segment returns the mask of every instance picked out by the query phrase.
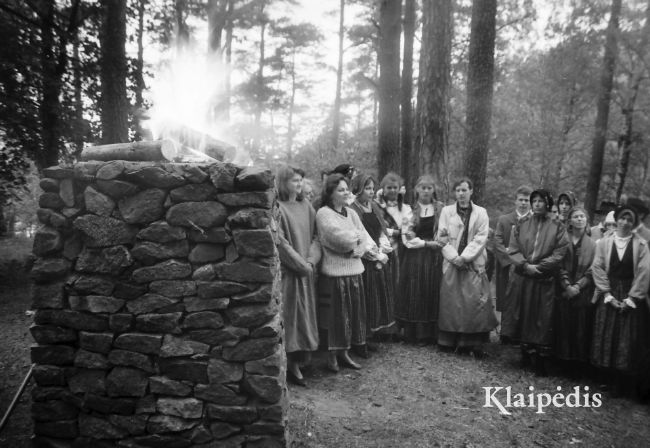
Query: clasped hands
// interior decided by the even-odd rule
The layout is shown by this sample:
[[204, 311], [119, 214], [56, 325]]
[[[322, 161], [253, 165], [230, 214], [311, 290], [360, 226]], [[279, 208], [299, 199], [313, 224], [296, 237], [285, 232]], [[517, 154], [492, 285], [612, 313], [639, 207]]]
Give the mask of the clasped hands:
[[615, 299], [611, 293], [607, 293], [604, 300], [604, 303], [608, 304], [618, 310], [622, 312], [631, 309], [637, 309], [636, 305], [631, 297], [627, 297], [622, 301]]

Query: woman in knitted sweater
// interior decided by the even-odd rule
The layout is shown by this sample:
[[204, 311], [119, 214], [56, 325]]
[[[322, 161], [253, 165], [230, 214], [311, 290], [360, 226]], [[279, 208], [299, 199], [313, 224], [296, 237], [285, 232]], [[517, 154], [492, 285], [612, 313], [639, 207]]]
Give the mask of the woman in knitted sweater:
[[316, 217], [317, 228], [322, 250], [319, 285], [320, 299], [321, 324], [328, 332], [327, 343], [329, 352], [327, 368], [335, 372], [339, 370], [338, 359], [345, 365], [355, 369], [362, 367], [351, 359], [348, 352], [352, 345], [363, 346], [366, 342], [366, 314], [364, 298], [364, 286], [362, 278], [364, 267], [360, 257], [373, 248], [374, 244], [356, 213], [345, 205], [350, 195], [346, 178], [339, 174], [331, 174], [326, 180], [322, 195], [322, 206], [318, 211]]

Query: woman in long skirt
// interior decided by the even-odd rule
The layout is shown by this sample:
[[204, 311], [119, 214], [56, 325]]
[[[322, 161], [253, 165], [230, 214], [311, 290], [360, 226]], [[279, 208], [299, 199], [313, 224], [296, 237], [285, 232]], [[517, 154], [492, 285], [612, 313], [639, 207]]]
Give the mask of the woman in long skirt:
[[[386, 227], [379, 206], [373, 201], [374, 193], [374, 180], [369, 175], [359, 174], [352, 181], [352, 193], [357, 197], [351, 207], [359, 216], [366, 230], [376, 245], [373, 249], [365, 254], [362, 259], [365, 270], [363, 275], [365, 295], [367, 334], [368, 339], [372, 338], [381, 331], [388, 331], [394, 324], [394, 309], [393, 280], [387, 254], [394, 251], [387, 238]], [[374, 346], [369, 343], [357, 353], [364, 358], [370, 356], [367, 349], [374, 350]]]
[[615, 389], [620, 389], [625, 385], [634, 385], [636, 381], [642, 379], [640, 375], [648, 375], [647, 371], [642, 371], [639, 366], [643, 359], [649, 355], [649, 327], [650, 323], [647, 292], [650, 281], [650, 255], [646, 241], [631, 231], [640, 223], [636, 210], [627, 206], [621, 206], [615, 212], [617, 228], [614, 234], [605, 237], [597, 242], [595, 258], [592, 267], [592, 273], [596, 289], [594, 299], [596, 306], [591, 353], [592, 364], [608, 372]]
[[558, 281], [558, 289], [555, 305], [554, 340], [554, 353], [557, 358], [565, 362], [567, 367], [575, 374], [589, 362], [589, 358], [593, 325], [593, 308], [591, 301], [593, 294], [593, 284], [591, 268], [595, 253], [596, 244], [587, 234], [587, 212], [581, 207], [574, 207], [567, 215], [567, 230], [569, 242], [568, 249], [560, 267]]
[[534, 359], [536, 374], [546, 376], [546, 362], [551, 353], [553, 342], [553, 317], [556, 291], [555, 286], [555, 278], [569, 246], [564, 225], [550, 217], [550, 211], [553, 205], [553, 199], [547, 191], [539, 189], [532, 192], [530, 198], [532, 215], [518, 222], [511, 237], [508, 252], [514, 268], [507, 290], [508, 301], [513, 307], [513, 314], [507, 322], [502, 322], [501, 333], [514, 341], [519, 341], [522, 353], [522, 363], [523, 367]]
[[373, 247], [374, 243], [366, 231], [358, 215], [346, 205], [350, 195], [346, 178], [340, 174], [333, 174], [328, 176], [322, 192], [322, 205], [316, 215], [317, 229], [322, 252], [319, 283], [320, 301], [319, 308], [321, 312], [320, 321], [328, 335], [327, 346], [329, 351], [327, 367], [336, 373], [339, 369], [338, 361], [354, 370], [362, 367], [350, 358], [349, 351], [352, 346], [363, 346], [366, 342], [366, 318], [364, 285], [362, 276], [364, 269], [361, 257]]
[[315, 241], [316, 231], [315, 218], [316, 214], [308, 200], [303, 198], [302, 191], [304, 172], [297, 168], [283, 166], [278, 171], [276, 179], [279, 196], [279, 244], [278, 248], [281, 262], [282, 281], [283, 315], [285, 334], [284, 342], [287, 355], [287, 379], [294, 384], [305, 386], [299, 362], [308, 360], [310, 353], [318, 348], [317, 304], [314, 277], [314, 269], [320, 258], [320, 249], [317, 241]]
[[403, 332], [406, 341], [434, 344], [437, 340], [437, 328], [440, 282], [442, 271], [441, 244], [435, 241], [438, 221], [442, 204], [436, 200], [435, 185], [432, 176], [426, 175], [419, 178], [415, 187], [416, 201], [412, 214], [407, 219], [407, 223], [403, 229], [402, 240], [405, 247], [405, 252], [400, 274], [402, 291], [397, 300], [395, 310], [395, 317]]
[[482, 344], [489, 342], [489, 334], [498, 324], [490, 296], [490, 286], [485, 267], [487, 259], [486, 248], [489, 230], [489, 219], [486, 210], [472, 202], [473, 185], [469, 179], [464, 178], [455, 183], [453, 187], [457, 203], [442, 208], [437, 233], [439, 242], [445, 243], [442, 252], [444, 258], [438, 321], [438, 344], [444, 348], [470, 352], [476, 357], [483, 357]]

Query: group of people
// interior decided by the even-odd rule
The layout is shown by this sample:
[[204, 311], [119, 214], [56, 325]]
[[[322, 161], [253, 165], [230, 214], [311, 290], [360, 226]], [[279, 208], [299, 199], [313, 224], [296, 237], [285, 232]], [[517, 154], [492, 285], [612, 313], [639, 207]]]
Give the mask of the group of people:
[[473, 183], [465, 177], [452, 184], [454, 203], [446, 206], [438, 200], [434, 178], [424, 175], [416, 181], [412, 207], [405, 203], [402, 178], [390, 172], [378, 183], [369, 175], [358, 173], [345, 164], [324, 175], [320, 198], [308, 198], [313, 185], [306, 185], [303, 170], [282, 165], [276, 177], [279, 200], [279, 251], [282, 269], [283, 310], [288, 381], [302, 386], [306, 384], [300, 367], [310, 363], [310, 353], [323, 346], [328, 350], [327, 369], [338, 373], [340, 366], [361, 369], [350, 353], [367, 358], [378, 340], [398, 337], [408, 342], [438, 345], [441, 350], [470, 354], [480, 359], [491, 331], [499, 325], [491, 293], [489, 255], [496, 257], [496, 310], [501, 312], [500, 342], [520, 345], [523, 365], [533, 367], [538, 375], [545, 375], [550, 357], [560, 360], [572, 372], [598, 370], [616, 387], [633, 384], [650, 375], [650, 317], [649, 313], [650, 259], [647, 243], [650, 233], [642, 222], [649, 210], [635, 198], [611, 211], [602, 224], [590, 229], [587, 214], [570, 191], [562, 194], [555, 201], [549, 191], [522, 186], [515, 191], [515, 211], [500, 217], [492, 233], [486, 209], [472, 202]]

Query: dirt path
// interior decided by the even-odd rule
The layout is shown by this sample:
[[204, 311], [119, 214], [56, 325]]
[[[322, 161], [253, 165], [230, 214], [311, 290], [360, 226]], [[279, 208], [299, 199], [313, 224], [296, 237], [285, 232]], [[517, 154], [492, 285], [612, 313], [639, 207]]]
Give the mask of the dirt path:
[[[291, 386], [289, 421], [293, 447], [424, 447], [439, 446], [462, 447], [506, 446], [539, 447], [572, 446], [584, 447], [647, 446], [650, 440], [650, 407], [625, 399], [615, 399], [604, 393], [601, 408], [548, 408], [545, 414], [536, 414], [534, 409], [514, 409], [511, 416], [501, 415], [496, 408], [484, 408], [485, 394], [482, 386], [512, 386], [513, 391], [528, 393], [528, 386], [534, 386], [536, 392], [555, 392], [558, 385], [566, 392], [576, 385], [598, 391], [597, 385], [583, 380], [576, 382], [556, 376], [540, 379], [518, 368], [518, 354], [515, 348], [491, 344], [488, 348], [492, 356], [484, 360], [443, 353], [432, 347], [419, 347], [398, 343], [384, 343], [370, 360], [362, 360], [363, 371], [344, 369], [336, 375], [326, 371], [324, 354], [319, 354], [314, 361], [315, 367], [308, 378], [309, 389]], [[0, 409], [3, 413], [30, 365], [29, 347], [32, 342], [28, 329], [32, 319], [24, 313], [29, 309], [29, 296], [26, 286], [14, 288], [0, 288], [0, 326], [3, 342], [0, 346]], [[0, 436], [0, 447], [27, 448], [31, 431], [29, 390], [27, 390], [7, 426]]]

